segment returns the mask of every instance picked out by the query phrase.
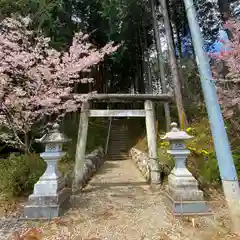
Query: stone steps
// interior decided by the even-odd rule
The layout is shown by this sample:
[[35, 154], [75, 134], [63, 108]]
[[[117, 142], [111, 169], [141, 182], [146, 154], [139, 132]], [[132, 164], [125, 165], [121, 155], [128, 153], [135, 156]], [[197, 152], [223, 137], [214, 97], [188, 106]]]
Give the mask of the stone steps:
[[110, 143], [124, 144], [122, 145], [127, 144], [128, 140], [128, 137], [127, 139], [119, 137], [118, 139], [111, 139], [110, 137], [109, 142]]
[[112, 134], [109, 139], [109, 140], [116, 141], [128, 141], [129, 137], [127, 136], [121, 136], [117, 134], [117, 133], [113, 135], [114, 134], [110, 133]]
[[128, 157], [127, 153], [126, 155], [119, 155], [111, 156], [107, 156], [108, 159], [117, 159], [128, 158]]
[[110, 149], [114, 149], [114, 147], [117, 151], [120, 150], [127, 150], [128, 149], [128, 145], [121, 145], [121, 146], [117, 144], [109, 144], [109, 152], [110, 150]]
[[108, 155], [110, 156], [114, 156], [118, 155], [127, 154], [127, 151], [118, 151], [112, 152], [114, 151], [108, 151]]
[[113, 152], [109, 151], [108, 154], [108, 156], [112, 156], [110, 157], [115, 156], [128, 155], [127, 151], [123, 151]]
[[127, 143], [129, 138], [124, 138], [126, 137], [123, 138], [119, 136], [118, 137], [117, 139], [113, 138], [115, 139], [111, 138], [109, 138], [109, 142], [110, 141], [114, 143], [122, 144], [126, 144]]
[[111, 129], [109, 141], [109, 145], [107, 157], [108, 160], [116, 160], [114, 161], [127, 159], [129, 158], [128, 149], [129, 145], [128, 143], [129, 139], [128, 134], [128, 129], [119, 124], [113, 123]]
[[107, 157], [106, 159], [109, 161], [113, 161], [124, 160], [128, 159], [128, 157]]
[[114, 141], [110, 141], [109, 139], [109, 146], [116, 147], [128, 147], [128, 146], [127, 142], [123, 142], [123, 143], [119, 141], [120, 142]]
[[128, 145], [120, 145], [115, 143], [113, 144], [109, 144], [109, 149], [115, 148], [118, 149], [125, 149], [125, 151], [128, 147]]
[[108, 152], [108, 156], [117, 156], [128, 155], [128, 152], [126, 151], [119, 151], [117, 152]]
[[113, 155], [108, 155], [107, 157], [112, 159], [115, 158], [119, 158], [128, 157], [128, 154], [117, 154]]
[[110, 137], [109, 140], [110, 141], [119, 143], [123, 143], [128, 141], [130, 139], [127, 137], [122, 137], [117, 135], [118, 138], [114, 138]]

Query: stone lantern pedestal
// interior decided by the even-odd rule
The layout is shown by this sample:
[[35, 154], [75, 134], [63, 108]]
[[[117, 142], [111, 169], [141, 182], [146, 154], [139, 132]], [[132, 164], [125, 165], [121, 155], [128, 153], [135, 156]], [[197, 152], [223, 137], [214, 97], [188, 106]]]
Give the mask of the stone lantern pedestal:
[[192, 175], [189, 171], [186, 166], [186, 160], [191, 151], [185, 149], [184, 141], [193, 137], [189, 136], [186, 132], [178, 130], [176, 122], [171, 124], [172, 130], [168, 133], [161, 139], [170, 141], [171, 145], [171, 149], [167, 152], [175, 159], [175, 166], [168, 177], [168, 184], [166, 188], [166, 195], [169, 202], [174, 215], [181, 215], [204, 214], [209, 214], [210, 212], [204, 200], [203, 193], [198, 187], [198, 183], [196, 179]]
[[65, 182], [64, 178], [58, 169], [58, 161], [66, 154], [62, 150], [62, 144], [67, 141], [66, 137], [59, 132], [59, 125], [55, 124], [52, 131], [47, 135], [46, 135], [41, 139], [37, 142], [46, 143], [46, 147], [44, 152], [40, 155], [44, 160], [46, 162], [47, 166], [46, 170], [39, 180], [35, 185], [33, 194], [29, 196], [27, 204], [24, 209], [24, 214], [25, 218], [30, 219], [50, 219], [56, 217], [58, 217], [63, 214], [64, 210], [68, 208], [69, 201], [71, 190], [65, 188]]

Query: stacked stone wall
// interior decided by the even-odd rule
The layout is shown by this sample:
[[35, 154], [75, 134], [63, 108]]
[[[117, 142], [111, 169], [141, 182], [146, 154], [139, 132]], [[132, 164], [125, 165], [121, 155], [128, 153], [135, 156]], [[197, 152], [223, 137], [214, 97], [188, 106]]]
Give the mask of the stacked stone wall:
[[149, 181], [150, 179], [150, 171], [149, 158], [148, 154], [139, 150], [135, 148], [131, 148], [131, 149], [129, 153], [131, 159], [133, 160], [137, 167], [140, 171], [146, 180]]
[[[100, 147], [98, 148], [89, 154], [86, 155], [85, 158], [84, 166], [81, 178], [79, 183], [80, 185], [80, 189], [84, 188], [86, 186], [93, 176], [98, 170], [101, 167], [104, 162], [104, 151], [102, 147]], [[66, 174], [66, 185], [67, 187], [71, 187], [73, 182], [74, 174], [73, 170], [70, 171], [70, 172]]]

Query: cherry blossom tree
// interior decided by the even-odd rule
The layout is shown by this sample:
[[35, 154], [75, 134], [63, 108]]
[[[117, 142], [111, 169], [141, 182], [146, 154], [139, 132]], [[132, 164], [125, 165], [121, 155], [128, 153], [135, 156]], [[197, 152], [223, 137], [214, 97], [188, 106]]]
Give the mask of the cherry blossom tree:
[[73, 87], [75, 83], [92, 81], [88, 74], [91, 70], [91, 67], [97, 64], [104, 59], [104, 57], [116, 51], [119, 48], [110, 43], [100, 49], [95, 48], [88, 40], [89, 36], [80, 32], [75, 34], [71, 46], [67, 52], [59, 52], [49, 46], [50, 39], [42, 36], [35, 36], [34, 32], [28, 29], [30, 18], [15, 17], [7, 18], [0, 23], [0, 129], [0, 141], [13, 146], [23, 149], [27, 148], [27, 141], [22, 140], [27, 137], [31, 132], [33, 127], [38, 123], [46, 116], [62, 116], [66, 113], [78, 110], [82, 103], [89, 95], [74, 94]]
[[225, 79], [221, 79], [216, 70], [214, 71], [219, 99], [219, 101], [222, 107], [225, 118], [230, 119], [235, 113], [240, 112], [240, 21], [233, 20], [226, 22], [225, 26], [232, 34], [231, 41], [223, 42], [224, 47], [220, 54], [215, 54], [211, 56], [217, 61], [222, 61], [228, 69], [228, 73]]

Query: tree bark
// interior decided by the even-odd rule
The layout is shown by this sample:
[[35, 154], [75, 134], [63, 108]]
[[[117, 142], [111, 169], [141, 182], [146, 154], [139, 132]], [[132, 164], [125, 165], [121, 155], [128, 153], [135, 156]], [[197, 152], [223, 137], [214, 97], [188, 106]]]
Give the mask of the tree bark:
[[143, 39], [144, 51], [145, 49], [144, 54], [144, 63], [145, 69], [144, 74], [146, 74], [145, 77], [147, 81], [144, 83], [146, 84], [145, 87], [145, 92], [150, 93], [154, 92], [153, 91], [152, 84], [152, 78], [150, 66], [149, 61], [149, 55], [147, 41], [147, 35], [144, 25], [143, 27], [143, 31], [144, 37]]
[[166, 0], [161, 0], [160, 5], [160, 12], [162, 9], [162, 11], [164, 18], [164, 22], [166, 33], [167, 40], [168, 44], [169, 54], [170, 65], [172, 76], [175, 99], [178, 113], [179, 123], [185, 122], [184, 123], [184, 127], [187, 127], [188, 123], [187, 120], [183, 103], [183, 99], [181, 91], [181, 87], [179, 78], [179, 74], [177, 64], [177, 62], [174, 50], [174, 43], [173, 41], [171, 28], [168, 13]]
[[25, 149], [24, 150], [25, 154], [29, 153], [30, 146], [29, 145], [30, 141], [29, 138], [29, 134], [27, 133], [24, 134], [24, 139]]
[[[161, 43], [159, 31], [158, 26], [156, 13], [156, 9], [154, 4], [154, 0], [151, 0], [151, 6], [152, 10], [153, 22], [155, 37], [157, 54], [158, 60], [159, 74], [160, 84], [162, 89], [162, 93], [166, 94], [167, 93], [167, 89], [165, 75], [165, 70], [164, 66], [165, 64], [163, 57]], [[166, 124], [166, 131], [169, 131], [170, 126], [171, 122], [171, 119], [169, 105], [168, 103], [164, 103], [165, 118]]]
[[144, 75], [144, 51], [143, 42], [142, 38], [141, 31], [140, 27], [138, 26], [139, 43], [140, 51], [141, 61], [140, 68], [141, 72], [140, 70], [141, 76], [139, 78], [139, 92], [141, 93], [145, 93]]

